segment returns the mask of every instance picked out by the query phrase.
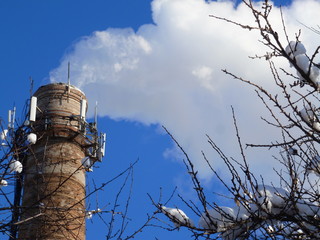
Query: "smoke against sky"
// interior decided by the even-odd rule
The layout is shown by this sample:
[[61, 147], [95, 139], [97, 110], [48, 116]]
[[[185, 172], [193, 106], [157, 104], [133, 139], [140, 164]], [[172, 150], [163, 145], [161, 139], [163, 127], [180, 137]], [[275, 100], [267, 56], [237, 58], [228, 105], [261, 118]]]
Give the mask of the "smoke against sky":
[[[237, 75], [268, 87], [273, 84], [268, 65], [264, 60], [253, 60], [247, 56], [262, 55], [268, 50], [258, 41], [259, 37], [257, 32], [244, 30], [231, 24], [209, 17], [210, 14], [228, 18], [249, 25], [255, 23], [248, 8], [242, 4], [235, 7], [232, 1], [207, 2], [203, 0], [153, 0], [152, 5], [152, 14], [154, 23], [141, 26], [136, 32], [132, 29], [108, 29], [104, 31], [97, 31], [77, 41], [72, 48], [63, 58], [60, 66], [49, 73], [52, 82], [65, 78], [69, 61], [71, 65], [71, 82], [85, 92], [91, 104], [99, 102], [99, 114], [118, 120], [136, 121], [145, 124], [155, 124], [164, 125], [176, 138], [188, 153], [203, 177], [210, 177], [211, 173], [200, 154], [202, 149], [209, 155], [209, 159], [215, 159], [207, 143], [206, 134], [212, 137], [230, 156], [238, 156], [230, 105], [234, 106], [239, 124], [239, 128], [245, 140], [250, 142], [267, 143], [274, 138], [276, 130], [268, 130], [263, 122], [259, 120], [260, 115], [268, 116], [263, 106], [258, 100], [251, 88], [240, 83], [222, 73], [221, 69], [228, 69]], [[315, 0], [297, 0], [283, 10], [289, 35], [293, 40], [298, 30], [302, 29], [302, 42], [311, 52], [316, 48], [314, 39], [319, 37], [302, 25], [304, 23], [311, 27], [316, 27], [320, 6], [320, 2]], [[274, 7], [271, 18], [279, 31], [279, 35], [283, 37], [279, 8]], [[251, 165], [259, 171], [259, 165], [269, 159], [256, 156]], [[176, 155], [174, 147], [165, 152], [166, 156]], [[289, 64], [282, 60], [277, 60], [277, 63], [287, 68]]]

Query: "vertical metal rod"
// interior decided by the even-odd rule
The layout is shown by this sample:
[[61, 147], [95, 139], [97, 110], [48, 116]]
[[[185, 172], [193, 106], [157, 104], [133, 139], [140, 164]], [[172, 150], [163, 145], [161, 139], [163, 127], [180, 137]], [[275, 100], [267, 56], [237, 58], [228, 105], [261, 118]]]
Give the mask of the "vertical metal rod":
[[31, 76], [29, 77], [30, 83], [30, 97], [32, 97], [33, 91], [34, 81]]
[[10, 233], [9, 240], [16, 240], [17, 238], [17, 236], [18, 226], [14, 224], [14, 223], [18, 222], [20, 214], [21, 199], [22, 191], [23, 174], [21, 173], [16, 175], [14, 195], [14, 200], [12, 217], [10, 229]]
[[96, 101], [95, 109], [94, 120], [94, 125], [97, 130], [97, 122], [98, 108], [98, 102]]
[[10, 109], [8, 112], [8, 129], [12, 128], [11, 127], [11, 118], [12, 114]]
[[70, 89], [70, 62], [68, 62], [68, 86]]
[[68, 98], [68, 103], [69, 101], [70, 87], [70, 62], [68, 62], [68, 84], [67, 82], [68, 96], [67, 94]]
[[12, 122], [11, 126], [14, 131], [15, 119], [16, 111], [16, 107], [14, 106], [12, 114]]

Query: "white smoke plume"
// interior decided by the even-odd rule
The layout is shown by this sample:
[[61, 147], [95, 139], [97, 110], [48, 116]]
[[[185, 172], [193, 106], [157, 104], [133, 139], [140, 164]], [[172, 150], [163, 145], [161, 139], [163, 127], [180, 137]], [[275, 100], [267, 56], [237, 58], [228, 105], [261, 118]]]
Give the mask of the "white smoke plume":
[[[262, 60], [253, 60], [247, 57], [266, 53], [267, 49], [258, 41], [259, 37], [257, 32], [244, 30], [225, 22], [209, 17], [210, 14], [228, 18], [246, 24], [254, 24], [250, 11], [242, 4], [235, 6], [233, 1], [175, 0], [154, 0], [152, 4], [153, 24], [142, 25], [136, 32], [132, 29], [108, 29], [96, 32], [77, 41], [70, 52], [63, 57], [61, 65], [50, 73], [51, 82], [64, 81], [67, 75], [67, 64], [71, 62], [71, 71], [72, 83], [82, 89], [86, 94], [91, 104], [99, 101], [99, 115], [140, 122], [146, 124], [157, 124], [166, 126], [190, 155], [203, 178], [211, 177], [211, 173], [201, 155], [201, 150], [205, 150], [215, 167], [219, 166], [208, 145], [205, 134], [209, 135], [231, 156], [239, 156], [232, 122], [231, 105], [233, 105], [239, 122], [239, 127], [245, 141], [261, 143], [269, 143], [277, 130], [268, 129], [259, 119], [260, 115], [267, 116], [263, 106], [250, 88], [223, 74], [220, 69], [227, 69], [242, 77], [272, 87], [272, 78], [267, 63]], [[289, 35], [294, 40], [296, 32], [302, 28], [302, 41], [310, 51], [315, 50], [318, 36], [300, 23], [313, 27], [317, 27], [320, 8], [320, 2], [315, 0], [297, 0], [283, 9]], [[265, 162], [272, 159], [269, 153], [261, 156], [254, 155], [250, 162], [252, 167], [259, 171], [262, 165], [265, 173]], [[278, 30], [279, 35], [283, 37], [279, 8], [275, 6], [271, 17]], [[287, 69], [290, 65], [284, 61], [278, 61]], [[174, 149], [166, 151], [166, 155], [174, 154]]]

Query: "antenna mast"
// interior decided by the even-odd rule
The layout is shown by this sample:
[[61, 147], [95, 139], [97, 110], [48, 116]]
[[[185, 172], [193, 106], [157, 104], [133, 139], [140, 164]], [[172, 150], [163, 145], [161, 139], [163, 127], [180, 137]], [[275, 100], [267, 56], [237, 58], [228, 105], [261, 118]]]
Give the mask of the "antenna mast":
[[68, 81], [67, 85], [68, 91], [68, 96], [70, 92], [70, 62], [68, 62]]
[[68, 86], [70, 86], [70, 62], [68, 62]]
[[95, 109], [94, 120], [94, 125], [97, 130], [97, 122], [98, 108], [98, 101], [96, 101]]
[[30, 97], [32, 97], [33, 91], [34, 81], [31, 76], [29, 77], [30, 83]]

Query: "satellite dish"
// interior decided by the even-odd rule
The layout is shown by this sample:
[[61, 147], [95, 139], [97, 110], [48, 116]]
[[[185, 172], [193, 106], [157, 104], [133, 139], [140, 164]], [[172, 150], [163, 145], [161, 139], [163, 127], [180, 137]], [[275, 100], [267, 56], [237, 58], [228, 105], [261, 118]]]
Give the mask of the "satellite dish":
[[0, 137], [0, 139], [3, 140], [5, 140], [7, 138], [8, 130], [9, 129], [5, 129], [1, 132]]
[[34, 133], [30, 133], [29, 135], [28, 133], [27, 140], [28, 144], [35, 144], [37, 140], [37, 135]]
[[0, 188], [3, 187], [4, 187], [8, 186], [8, 182], [6, 180], [2, 179], [0, 182]]
[[20, 161], [13, 159], [9, 164], [10, 172], [16, 172], [21, 173], [23, 169], [23, 167]]

